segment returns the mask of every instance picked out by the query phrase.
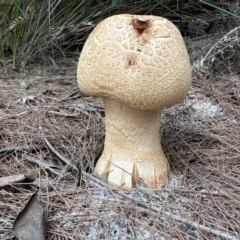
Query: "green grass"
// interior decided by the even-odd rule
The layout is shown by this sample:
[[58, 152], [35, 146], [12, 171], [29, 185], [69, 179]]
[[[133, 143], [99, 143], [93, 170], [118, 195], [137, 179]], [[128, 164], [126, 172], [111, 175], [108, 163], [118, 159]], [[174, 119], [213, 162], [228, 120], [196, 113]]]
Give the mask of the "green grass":
[[33, 0], [29, 1], [23, 0], [16, 0], [8, 4], [6, 2], [0, 2], [1, 9], [0, 30], [0, 52], [1, 62], [7, 72], [7, 60], [4, 51], [6, 47], [11, 48], [12, 54], [11, 62], [13, 68], [26, 66], [24, 65], [38, 56], [44, 57], [48, 51], [52, 49], [54, 45], [53, 40], [56, 34], [67, 25], [77, 18], [77, 16], [83, 13], [84, 9], [91, 5], [92, 1], [82, 1], [76, 0], [70, 1], [65, 7], [61, 9], [60, 6], [61, 1], [41, 0], [43, 1]]
[[[94, 0], [73, 0], [69, 1], [65, 0], [0, 0], [0, 68], [2, 64], [7, 74], [9, 67], [14, 68], [24, 67], [27, 64], [33, 61], [49, 61], [48, 55], [55, 59], [61, 56], [66, 57], [68, 52], [73, 52], [77, 47], [81, 48], [92, 28], [101, 20], [110, 15], [121, 13], [144, 14], [151, 14], [163, 16], [168, 18], [178, 25], [184, 36], [192, 37], [209, 34], [204, 30], [208, 29], [209, 22], [211, 23], [213, 17], [221, 15], [220, 21], [224, 22], [229, 20], [235, 19], [236, 24], [239, 24], [239, 13], [232, 11], [231, 6], [237, 6], [235, 1], [225, 1], [224, 5], [219, 1], [206, 1], [202, 0], [194, 1], [187, 1], [184, 5], [181, 1], [141, 0], [134, 1], [120, 0], [110, 0], [106, 1]], [[10, 49], [11, 53], [7, 54], [5, 49]], [[204, 13], [210, 20], [203, 16]], [[219, 21], [215, 17], [213, 21]]]

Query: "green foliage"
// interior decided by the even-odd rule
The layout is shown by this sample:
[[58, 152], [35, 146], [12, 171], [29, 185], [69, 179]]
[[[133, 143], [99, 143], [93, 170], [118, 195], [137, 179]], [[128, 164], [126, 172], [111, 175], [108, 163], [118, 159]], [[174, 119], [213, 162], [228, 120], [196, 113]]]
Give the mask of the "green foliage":
[[56, 59], [61, 53], [64, 57], [68, 50], [70, 53], [74, 48], [81, 46], [85, 41], [89, 33], [98, 22], [110, 15], [122, 13], [159, 15], [167, 18], [171, 20], [177, 25], [184, 36], [195, 37], [208, 34], [212, 38], [211, 33], [214, 25], [217, 25], [217, 31], [221, 31], [227, 24], [226, 32], [239, 25], [240, 13], [236, 7], [238, 5], [237, 1], [210, 1], [200, 0], [196, 1], [148, 0], [129, 1], [125, 0], [111, 0], [106, 1], [98, 0], [70, 0], [40, 0], [0, 0], [0, 66], [2, 65], [6, 72], [11, 62], [12, 68], [21, 67], [34, 60], [43, 60], [48, 59], [48, 55]]
[[17, 0], [8, 2], [4, 1], [0, 2], [1, 8], [0, 31], [0, 53], [1, 63], [7, 71], [7, 63], [5, 49], [10, 48], [12, 52], [12, 56], [11, 60], [13, 68], [17, 66], [23, 66], [28, 62], [41, 54], [44, 56], [46, 50], [51, 48], [51, 41], [56, 33], [56, 29], [63, 27], [68, 24], [84, 11], [84, 9], [90, 5], [92, 1], [81, 1], [75, 0], [71, 1], [62, 9], [58, 8], [61, 1], [52, 0], [54, 1], [42, 0], [43, 1], [33, 0], [29, 1], [23, 0]]
[[8, 0], [2, 0], [0, 3], [0, 8], [7, 6], [13, 5], [14, 3], [14, 1]]
[[204, 4], [208, 6], [210, 6], [218, 11], [223, 12], [229, 15], [234, 17], [235, 18], [240, 19], [240, 16], [231, 12], [228, 11], [223, 8], [216, 5], [203, 0], [198, 0], [199, 2]]
[[112, 0], [112, 6], [116, 6], [118, 2], [118, 0]]

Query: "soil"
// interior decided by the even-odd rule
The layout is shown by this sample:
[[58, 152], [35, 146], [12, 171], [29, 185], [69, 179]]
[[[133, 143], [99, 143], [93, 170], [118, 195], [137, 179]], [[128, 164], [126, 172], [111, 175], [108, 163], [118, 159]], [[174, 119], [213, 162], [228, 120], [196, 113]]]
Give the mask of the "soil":
[[76, 80], [76, 60], [61, 60], [54, 66], [45, 66], [38, 64], [28, 66], [23, 70], [12, 70], [7, 77], [0, 68], [0, 177], [24, 174], [37, 170], [37, 177], [34, 181], [15, 183], [0, 188], [0, 239], [11, 239], [14, 235], [12, 230], [14, 221], [31, 196], [36, 192], [45, 212], [44, 220], [47, 225], [47, 239], [213, 239], [240, 239], [240, 125], [240, 76], [235, 73], [215, 71], [216, 73], [203, 76], [193, 72], [193, 85], [187, 97], [182, 103], [165, 110], [162, 119], [161, 136], [164, 149], [172, 168], [172, 173], [168, 184], [158, 191], [148, 189], [141, 185], [129, 193], [108, 184], [92, 175], [95, 164], [103, 149], [104, 135], [104, 107], [101, 99], [85, 96], [79, 91]]

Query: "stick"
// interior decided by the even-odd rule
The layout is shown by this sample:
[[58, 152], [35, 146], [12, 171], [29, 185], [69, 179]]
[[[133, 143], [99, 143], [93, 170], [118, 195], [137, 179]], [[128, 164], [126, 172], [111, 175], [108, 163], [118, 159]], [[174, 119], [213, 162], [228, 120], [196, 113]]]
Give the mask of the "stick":
[[78, 171], [77, 167], [73, 164], [67, 159], [56, 150], [44, 136], [44, 140], [47, 145], [54, 154], [61, 160], [65, 163], [70, 166], [74, 169]]
[[[196, 221], [192, 221], [189, 219], [187, 219], [179, 215], [177, 215], [165, 210], [166, 211], [162, 211], [163, 214], [168, 217], [180, 222], [188, 224], [195, 227], [196, 229], [200, 229], [209, 233], [222, 237], [226, 239], [233, 240], [238, 240], [239, 238], [225, 231], [222, 231], [208, 227], [205, 226]], [[130, 200], [137, 203], [137, 204], [147, 208], [149, 209], [149, 205], [141, 201], [136, 200], [132, 197], [124, 193], [119, 191], [120, 190], [116, 188], [114, 189], [119, 190], [115, 192], [117, 193], [117, 194]], [[84, 171], [82, 171], [82, 174], [89, 178], [98, 184], [105, 187], [109, 187], [109, 185], [108, 184], [93, 176], [89, 174]], [[162, 210], [156, 207], [152, 206], [151, 205], [151, 209], [155, 212], [159, 214], [159, 212]], [[160, 219], [165, 220], [165, 218], [160, 216], [159, 215]]]
[[37, 177], [38, 173], [37, 170], [32, 170], [25, 174], [20, 174], [4, 177], [0, 178], [0, 188], [5, 187], [14, 183], [17, 183], [27, 181], [34, 181]]

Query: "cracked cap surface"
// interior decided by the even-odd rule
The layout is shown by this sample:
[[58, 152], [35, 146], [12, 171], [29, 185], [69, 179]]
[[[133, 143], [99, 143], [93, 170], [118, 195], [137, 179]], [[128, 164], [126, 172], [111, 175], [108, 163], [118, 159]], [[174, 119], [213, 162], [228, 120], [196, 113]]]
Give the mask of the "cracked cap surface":
[[171, 106], [181, 101], [186, 95], [190, 87], [191, 81], [191, 70], [189, 58], [182, 36], [176, 26], [166, 19], [161, 17], [149, 15], [135, 15], [121, 14], [109, 17], [98, 24], [89, 36], [82, 50], [78, 64], [77, 75], [78, 83], [82, 92], [88, 95], [106, 97], [110, 98], [130, 107], [146, 110], [153, 110]]

